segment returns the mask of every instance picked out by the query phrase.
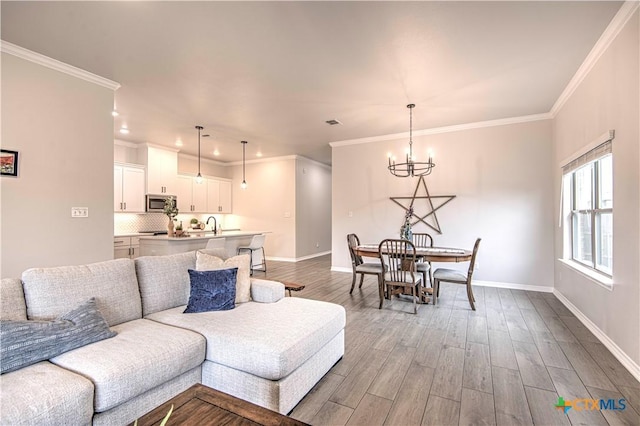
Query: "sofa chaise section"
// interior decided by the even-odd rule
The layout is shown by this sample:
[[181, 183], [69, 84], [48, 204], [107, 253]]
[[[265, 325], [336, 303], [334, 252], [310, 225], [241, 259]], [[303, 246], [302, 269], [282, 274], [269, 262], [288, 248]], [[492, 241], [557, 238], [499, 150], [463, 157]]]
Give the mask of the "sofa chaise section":
[[251, 279], [252, 301], [238, 304], [233, 310], [190, 314], [183, 313], [188, 300], [189, 277], [186, 270], [195, 268], [196, 258], [193, 252], [178, 255], [142, 257], [135, 260], [142, 297], [145, 318], [173, 326], [195, 331], [206, 338], [206, 359], [203, 366], [203, 384], [284, 414], [290, 411], [344, 354], [344, 330], [347, 315], [341, 305], [299, 298], [284, 298], [284, 285], [272, 281]]

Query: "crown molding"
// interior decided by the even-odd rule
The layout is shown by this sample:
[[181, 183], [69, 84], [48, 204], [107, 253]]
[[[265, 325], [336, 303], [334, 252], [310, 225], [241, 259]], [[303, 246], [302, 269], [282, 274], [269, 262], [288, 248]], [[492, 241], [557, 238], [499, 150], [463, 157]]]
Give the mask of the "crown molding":
[[552, 118], [554, 118], [584, 79], [617, 36], [640, 6], [640, 2], [636, 1], [627, 1], [623, 4], [587, 56], [554, 104], [550, 111]]
[[51, 58], [41, 54], [21, 47], [0, 39], [0, 51], [43, 66], [107, 88], [116, 91], [121, 85], [116, 82], [97, 75], [84, 70]]
[[135, 143], [116, 139], [114, 139], [114, 145], [123, 146], [123, 147], [132, 148], [136, 148], [136, 150], [139, 146], [140, 145]]
[[317, 166], [320, 167], [325, 168], [325, 169], [330, 171], [332, 170], [332, 166], [309, 158], [304, 156], [298, 155], [297, 154], [296, 159], [306, 160], [305, 161], [312, 163]]
[[[455, 132], [473, 129], [484, 128], [514, 124], [552, 119], [550, 113], [538, 114], [500, 119], [440, 127], [413, 131], [413, 136], [423, 136]], [[360, 144], [405, 139], [409, 137], [409, 132], [404, 132], [393, 134], [331, 142], [328, 144], [332, 147], [337, 147]]]
[[[252, 164], [268, 162], [295, 160], [301, 156], [295, 155], [287, 155], [289, 156], [272, 157], [255, 159], [251, 160], [246, 160], [245, 163], [248, 164]], [[242, 161], [234, 161], [232, 162], [224, 163], [225, 166], [231, 166], [242, 165]]]
[[181, 150], [180, 149], [151, 143], [147, 142], [143, 143], [137, 144], [137, 147], [140, 148], [148, 147], [160, 149], [173, 152], [178, 152]]
[[[227, 166], [227, 163], [222, 162], [217, 160], [210, 159], [206, 157], [201, 157], [201, 162], [203, 162], [214, 165], [219, 166]], [[186, 159], [198, 161], [198, 157], [195, 155], [178, 152], [178, 156]]]

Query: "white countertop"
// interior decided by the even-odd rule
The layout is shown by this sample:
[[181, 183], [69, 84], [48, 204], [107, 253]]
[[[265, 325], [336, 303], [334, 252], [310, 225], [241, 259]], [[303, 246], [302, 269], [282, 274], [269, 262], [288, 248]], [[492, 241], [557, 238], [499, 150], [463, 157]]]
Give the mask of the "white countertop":
[[222, 231], [222, 234], [215, 235], [211, 232], [204, 232], [203, 230], [204, 235], [200, 236], [190, 235], [186, 237], [169, 237], [166, 235], [148, 236], [150, 235], [141, 235], [140, 238], [142, 240], [162, 240], [174, 242], [183, 241], [192, 241], [197, 240], [218, 238], [251, 236], [261, 234], [268, 233], [264, 231]]

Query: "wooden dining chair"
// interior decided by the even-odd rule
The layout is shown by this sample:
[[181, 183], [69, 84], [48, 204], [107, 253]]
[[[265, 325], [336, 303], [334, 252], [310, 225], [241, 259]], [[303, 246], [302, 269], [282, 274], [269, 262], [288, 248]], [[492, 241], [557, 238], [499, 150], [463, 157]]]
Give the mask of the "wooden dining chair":
[[437, 302], [437, 298], [439, 297], [440, 283], [442, 282], [446, 282], [466, 285], [467, 290], [467, 294], [472, 310], [476, 311], [475, 304], [475, 300], [472, 289], [472, 276], [474, 271], [474, 267], [478, 250], [482, 238], [478, 238], [475, 242], [468, 270], [466, 274], [459, 271], [445, 268], [437, 268], [433, 274], [434, 283], [433, 292], [433, 300], [434, 306]]
[[[416, 265], [416, 270], [422, 274], [423, 278], [423, 282], [426, 286], [427, 281], [430, 287], [433, 287], [432, 283], [431, 268], [431, 262], [426, 262], [422, 259], [419, 259]], [[426, 233], [414, 233], [412, 236], [412, 241], [415, 247], [433, 247], [433, 238], [430, 234]]]
[[364, 275], [375, 275], [377, 276], [379, 291], [381, 299], [384, 297], [383, 292], [382, 277], [384, 270], [382, 264], [372, 262], [370, 263], [363, 261], [362, 257], [355, 253], [355, 248], [360, 245], [360, 241], [356, 234], [347, 234], [347, 239], [352, 265], [353, 274], [350, 294], [353, 292], [356, 280], [357, 274], [360, 274], [360, 281], [359, 288], [362, 288], [364, 277]]
[[[416, 254], [415, 247], [412, 242], [405, 239], [385, 239], [379, 245], [379, 255], [381, 263], [381, 268], [386, 265], [387, 270], [383, 275], [383, 289], [390, 299], [393, 295], [406, 294], [410, 294], [413, 301], [414, 314], [417, 314], [417, 302], [421, 297], [422, 276], [416, 272]], [[382, 297], [379, 308], [382, 308], [383, 302]]]

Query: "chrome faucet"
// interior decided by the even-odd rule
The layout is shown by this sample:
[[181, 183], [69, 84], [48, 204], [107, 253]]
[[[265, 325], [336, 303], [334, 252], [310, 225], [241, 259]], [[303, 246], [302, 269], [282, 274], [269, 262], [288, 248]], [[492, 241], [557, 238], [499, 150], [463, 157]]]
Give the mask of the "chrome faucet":
[[209, 216], [206, 222], [206, 225], [208, 225], [210, 220], [213, 219], [214, 221], [213, 231], [214, 235], [217, 235], [217, 221], [215, 217], [213, 216]]

